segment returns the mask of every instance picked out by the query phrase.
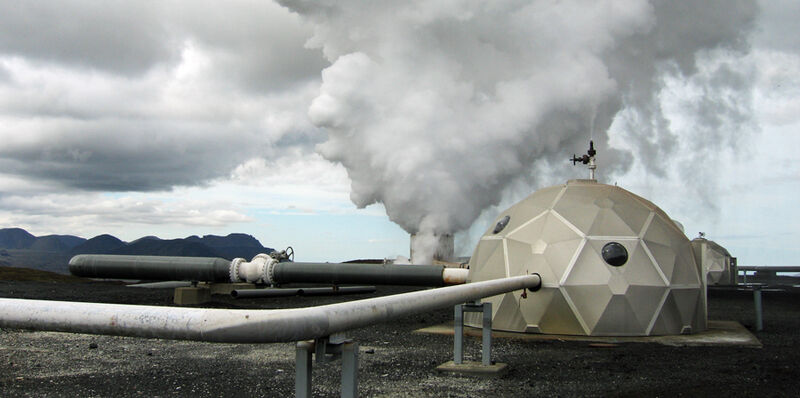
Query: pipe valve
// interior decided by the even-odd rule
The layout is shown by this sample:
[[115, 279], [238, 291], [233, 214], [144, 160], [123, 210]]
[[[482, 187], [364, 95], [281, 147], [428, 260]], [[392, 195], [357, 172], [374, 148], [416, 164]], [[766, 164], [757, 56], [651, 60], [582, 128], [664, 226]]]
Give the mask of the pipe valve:
[[230, 270], [231, 282], [243, 282], [254, 283], [273, 284], [274, 280], [274, 267], [279, 261], [269, 255], [261, 253], [255, 256], [250, 262], [246, 262], [244, 258], [236, 258], [230, 262]]
[[590, 145], [587, 153], [579, 157], [573, 154], [573, 157], [568, 161], [572, 161], [574, 166], [580, 163], [585, 165], [589, 164], [590, 174], [590, 179], [595, 180], [595, 171], [597, 167], [595, 161], [596, 150], [594, 148], [592, 139], [590, 141]]

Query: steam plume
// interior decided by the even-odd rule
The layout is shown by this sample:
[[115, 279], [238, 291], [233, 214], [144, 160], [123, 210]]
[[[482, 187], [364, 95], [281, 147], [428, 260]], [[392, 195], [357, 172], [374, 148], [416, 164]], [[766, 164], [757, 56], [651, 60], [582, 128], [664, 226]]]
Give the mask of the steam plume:
[[[326, 159], [344, 164], [352, 182], [351, 200], [360, 207], [383, 202], [390, 219], [410, 233], [427, 234], [453, 233], [468, 228], [484, 209], [499, 202], [505, 189], [520, 178], [532, 178], [528, 174], [583, 148], [590, 134], [603, 154], [608, 172], [623, 172], [640, 160], [651, 174], [663, 173], [658, 161], [678, 148], [678, 137], [662, 107], [660, 96], [669, 80], [702, 80], [706, 104], [690, 118], [710, 129], [726, 124], [717, 119], [748, 119], [749, 86], [742, 83], [741, 72], [729, 67], [710, 71], [699, 66], [701, 56], [741, 54], [747, 51], [746, 35], [757, 11], [753, 1], [575, 1], [427, 1], [285, 0], [281, 3], [315, 23], [315, 33], [307, 45], [320, 48], [332, 65], [323, 71], [320, 93], [310, 106], [309, 115], [315, 124], [326, 129], [330, 137], [317, 148]], [[616, 117], [624, 145], [613, 148], [609, 142], [609, 129]]]

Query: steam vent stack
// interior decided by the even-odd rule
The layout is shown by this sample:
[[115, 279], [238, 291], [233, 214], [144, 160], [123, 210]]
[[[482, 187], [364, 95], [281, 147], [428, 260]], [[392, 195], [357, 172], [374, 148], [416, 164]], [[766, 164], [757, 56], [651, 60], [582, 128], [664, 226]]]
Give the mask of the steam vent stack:
[[440, 234], [433, 237], [433, 242], [419, 243], [417, 234], [412, 234], [410, 238], [410, 255], [413, 262], [417, 256], [418, 245], [435, 244], [435, 248], [431, 248], [433, 253], [433, 261], [452, 261], [454, 257], [454, 236], [451, 234]]
[[[690, 241], [676, 224], [656, 205], [622, 188], [598, 183], [594, 180], [571, 180], [565, 184], [542, 189], [503, 212], [480, 240], [470, 261], [469, 282], [535, 273], [542, 277], [542, 289], [523, 298], [519, 291], [485, 299], [493, 304], [493, 328], [517, 332], [604, 336], [641, 336], [695, 333], [706, 329], [705, 276], [695, 260]], [[469, 314], [468, 324], [480, 327], [480, 319]]]

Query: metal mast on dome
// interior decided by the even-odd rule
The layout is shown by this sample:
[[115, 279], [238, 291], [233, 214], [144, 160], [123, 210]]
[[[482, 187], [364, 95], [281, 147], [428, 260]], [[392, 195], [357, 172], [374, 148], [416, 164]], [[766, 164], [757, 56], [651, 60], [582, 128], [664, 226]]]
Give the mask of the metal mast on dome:
[[575, 165], [579, 162], [583, 164], [587, 164], [590, 171], [590, 180], [596, 180], [595, 175], [595, 171], [597, 168], [595, 161], [596, 150], [594, 149], [592, 140], [590, 140], [589, 151], [588, 149], [587, 154], [585, 154], [580, 157], [573, 155], [573, 159], [568, 159], [573, 162], [573, 165]]

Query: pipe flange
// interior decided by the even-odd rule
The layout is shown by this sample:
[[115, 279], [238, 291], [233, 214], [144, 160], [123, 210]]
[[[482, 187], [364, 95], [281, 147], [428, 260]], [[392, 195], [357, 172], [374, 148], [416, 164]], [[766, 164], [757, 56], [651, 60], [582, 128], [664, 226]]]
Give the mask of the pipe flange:
[[260, 281], [264, 283], [269, 284], [269, 282], [267, 272], [268, 264], [269, 260], [262, 262], [259, 263], [259, 266], [258, 275], [260, 275]]
[[267, 254], [262, 253], [257, 255], [252, 259], [251, 264], [257, 264], [258, 266], [257, 274], [259, 275], [259, 281], [268, 284], [273, 284], [273, 267], [277, 262], [276, 260]]
[[271, 285], [275, 283], [274, 273], [275, 271], [275, 266], [279, 263], [278, 261], [274, 259], [270, 259], [270, 260], [267, 265], [267, 269], [265, 275], [267, 280], [266, 283]]
[[235, 258], [231, 261], [229, 274], [230, 276], [230, 281], [233, 283], [237, 283], [242, 281], [239, 274], [240, 265], [246, 260], [243, 258]]

